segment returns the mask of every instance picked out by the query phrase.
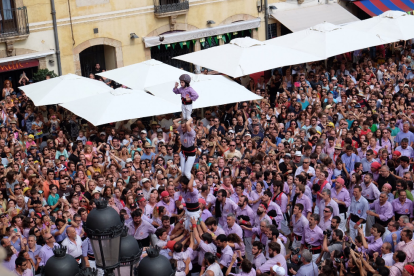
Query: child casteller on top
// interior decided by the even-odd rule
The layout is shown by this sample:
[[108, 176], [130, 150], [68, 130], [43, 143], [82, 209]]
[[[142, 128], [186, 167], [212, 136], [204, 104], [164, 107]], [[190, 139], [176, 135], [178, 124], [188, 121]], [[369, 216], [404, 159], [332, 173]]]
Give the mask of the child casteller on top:
[[178, 82], [176, 82], [173, 91], [175, 94], [179, 94], [181, 95], [182, 107], [182, 118], [188, 120], [191, 118], [192, 110], [192, 105], [193, 101], [197, 100], [199, 96], [197, 92], [191, 87], [190, 86], [191, 78], [188, 74], [184, 74], [179, 77], [181, 87], [178, 88]]

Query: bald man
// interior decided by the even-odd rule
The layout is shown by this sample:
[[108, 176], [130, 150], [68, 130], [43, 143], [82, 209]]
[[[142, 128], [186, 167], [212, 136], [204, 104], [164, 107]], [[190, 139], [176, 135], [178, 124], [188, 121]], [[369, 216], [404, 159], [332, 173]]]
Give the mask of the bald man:
[[67, 254], [68, 254], [72, 256], [79, 262], [80, 262], [82, 255], [82, 241], [79, 235], [78, 236], [74, 227], [68, 227], [66, 230], [67, 237], [62, 241], [61, 245], [66, 247]]

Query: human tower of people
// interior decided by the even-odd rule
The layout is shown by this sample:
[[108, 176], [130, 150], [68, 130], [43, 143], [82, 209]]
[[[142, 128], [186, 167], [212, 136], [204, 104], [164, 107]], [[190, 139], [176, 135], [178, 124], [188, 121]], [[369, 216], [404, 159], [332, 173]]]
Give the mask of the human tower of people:
[[[129, 120], [96, 127], [59, 106], [35, 106], [22, 90], [12, 88], [10, 81], [5, 81], [0, 108], [0, 231], [1, 245], [6, 251], [5, 267], [18, 275], [39, 275], [57, 245], [63, 245], [82, 267], [95, 267], [95, 260], [90, 241], [82, 227], [98, 199], [103, 199], [119, 214], [128, 230], [143, 250], [143, 259], [149, 246], [158, 246], [161, 254], [169, 259], [176, 275], [198, 275], [219, 276], [232, 274], [253, 276], [380, 275], [414, 275], [413, 208], [414, 76], [412, 72], [414, 52], [410, 41], [388, 45], [383, 45], [334, 57], [327, 69], [322, 62], [275, 69], [268, 80], [263, 76], [256, 80], [248, 76], [235, 80], [252, 92], [262, 96], [261, 100], [210, 107], [201, 113], [192, 110], [192, 103], [198, 100], [198, 94], [191, 86], [191, 77], [183, 74], [171, 93], [181, 94], [182, 113], [158, 116], [151, 120]], [[90, 76], [111, 86], [115, 82], [92, 74]], [[102, 71], [97, 64], [94, 73]]]

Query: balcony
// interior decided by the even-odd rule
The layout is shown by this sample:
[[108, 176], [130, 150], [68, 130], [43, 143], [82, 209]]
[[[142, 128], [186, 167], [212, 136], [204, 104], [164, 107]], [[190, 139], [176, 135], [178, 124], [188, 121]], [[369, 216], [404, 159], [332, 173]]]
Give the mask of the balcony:
[[12, 40], [17, 40], [26, 39], [29, 34], [29, 25], [26, 6], [21, 8], [7, 9], [1, 9], [0, 12], [1, 19], [0, 20], [0, 41]]
[[189, 1], [187, 0], [154, 0], [154, 12], [156, 17], [160, 18], [172, 16], [182, 15], [187, 13], [189, 9]]

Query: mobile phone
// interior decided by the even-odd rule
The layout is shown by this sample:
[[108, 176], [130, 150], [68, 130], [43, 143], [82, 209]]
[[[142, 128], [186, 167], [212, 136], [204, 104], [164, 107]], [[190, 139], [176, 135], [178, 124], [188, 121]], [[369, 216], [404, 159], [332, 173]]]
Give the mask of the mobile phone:
[[13, 229], [16, 234], [18, 232], [16, 228]]
[[299, 82], [295, 82], [294, 85], [296, 87], [300, 87], [300, 83]]

